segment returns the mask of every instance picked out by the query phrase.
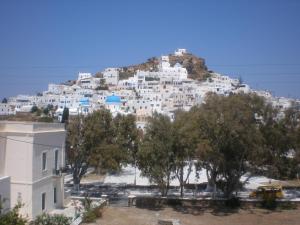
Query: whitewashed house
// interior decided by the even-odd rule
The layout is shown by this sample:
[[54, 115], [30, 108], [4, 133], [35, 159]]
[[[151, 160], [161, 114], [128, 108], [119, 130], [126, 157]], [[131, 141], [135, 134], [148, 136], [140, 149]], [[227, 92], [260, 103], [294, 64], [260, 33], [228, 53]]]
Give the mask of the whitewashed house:
[[78, 76], [78, 78], [76, 82], [77, 85], [85, 89], [96, 89], [100, 84], [100, 78], [97, 78], [93, 77], [91, 73], [79, 73]]
[[[63, 124], [49, 123], [15, 122], [0, 121], [0, 178], [0, 194], [7, 198], [8, 194], [11, 208], [19, 202], [24, 204], [20, 212], [24, 216], [26, 216], [31, 219], [44, 212], [50, 212], [54, 209], [63, 207], [64, 195], [64, 177], [61, 172], [60, 168], [64, 167], [65, 162], [64, 155], [65, 136], [66, 132]], [[10, 179], [10, 186], [8, 191], [8, 179]]]
[[0, 172], [0, 202], [1, 206], [0, 211], [0, 215], [5, 213], [9, 211], [10, 209], [10, 195], [11, 197], [10, 188], [10, 177], [5, 175], [1, 173], [1, 169]]
[[116, 86], [118, 85], [119, 77], [119, 69], [117, 68], [107, 68], [102, 72], [103, 74], [103, 78], [105, 79], [105, 83], [110, 86], [113, 85], [111, 86]]
[[187, 53], [187, 50], [185, 49], [177, 48], [179, 49], [175, 50], [174, 55], [177, 56], [184, 56], [182, 55]]
[[11, 115], [15, 114], [15, 111], [13, 106], [7, 103], [0, 103], [0, 115]]

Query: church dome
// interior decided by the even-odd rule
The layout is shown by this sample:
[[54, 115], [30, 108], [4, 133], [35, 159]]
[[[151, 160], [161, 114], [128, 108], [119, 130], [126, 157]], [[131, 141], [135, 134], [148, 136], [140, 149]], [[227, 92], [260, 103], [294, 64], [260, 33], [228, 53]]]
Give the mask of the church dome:
[[87, 98], [82, 98], [81, 100], [80, 98], [79, 104], [82, 106], [89, 106], [89, 99]]
[[106, 104], [120, 104], [121, 103], [121, 99], [120, 96], [110, 95], [112, 96], [107, 96], [106, 100]]

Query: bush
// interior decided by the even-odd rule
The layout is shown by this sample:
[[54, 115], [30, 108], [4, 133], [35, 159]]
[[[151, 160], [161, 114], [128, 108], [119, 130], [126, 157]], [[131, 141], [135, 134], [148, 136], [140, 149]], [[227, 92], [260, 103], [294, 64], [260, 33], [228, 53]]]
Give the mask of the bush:
[[84, 212], [83, 215], [83, 221], [84, 223], [88, 223], [95, 222], [95, 221], [97, 217], [94, 211], [95, 210], [90, 209], [89, 210]]
[[162, 203], [161, 203], [160, 199], [153, 197], [137, 197], [136, 200], [136, 207], [143, 208], [149, 208], [153, 209], [160, 208], [162, 207]]
[[268, 209], [273, 210], [277, 208], [276, 194], [275, 196], [275, 194], [271, 194], [269, 195], [265, 195], [263, 196], [262, 207]]
[[225, 200], [225, 206], [231, 208], [239, 208], [241, 204], [240, 203], [240, 199], [237, 197], [232, 197], [232, 198]]
[[102, 208], [103, 207], [99, 206], [94, 207], [93, 204], [92, 200], [89, 198], [87, 197], [82, 201], [85, 211], [83, 214], [83, 222], [88, 223], [95, 222], [96, 219], [102, 217]]
[[32, 225], [69, 225], [71, 223], [71, 219], [63, 215], [59, 215], [57, 214], [53, 215], [49, 215], [49, 214], [44, 213], [41, 215], [37, 216], [37, 217], [34, 221], [29, 224]]
[[49, 110], [47, 106], [46, 108], [43, 109], [43, 114], [48, 115], [49, 114]]
[[93, 210], [95, 215], [96, 215], [97, 218], [101, 218], [103, 214], [103, 208], [99, 206], [99, 207], [94, 208], [94, 210]]
[[283, 210], [293, 210], [297, 209], [297, 204], [290, 202], [282, 202], [278, 207]]
[[53, 118], [49, 117], [40, 117], [38, 120], [38, 122], [42, 122], [51, 123], [53, 122]]
[[181, 206], [182, 206], [182, 200], [180, 199], [167, 199], [167, 205], [174, 207]]
[[0, 215], [0, 224], [3, 225], [25, 225], [27, 222], [27, 220], [20, 215], [19, 212], [19, 211], [22, 206], [21, 202], [20, 204], [19, 202], [12, 210], [7, 213]]
[[32, 106], [31, 111], [31, 113], [34, 113], [38, 111], [40, 109], [36, 106]]

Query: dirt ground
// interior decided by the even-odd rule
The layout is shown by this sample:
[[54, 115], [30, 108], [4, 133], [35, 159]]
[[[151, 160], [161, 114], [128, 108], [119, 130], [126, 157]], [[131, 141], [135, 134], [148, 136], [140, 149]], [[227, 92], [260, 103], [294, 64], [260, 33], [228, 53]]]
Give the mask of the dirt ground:
[[103, 182], [105, 177], [105, 175], [100, 175], [93, 173], [86, 175], [82, 178], [81, 183], [83, 184], [88, 183], [99, 182]]
[[97, 220], [97, 222], [92, 225], [157, 225], [158, 219], [179, 219], [181, 225], [300, 225], [300, 209], [291, 210], [271, 211], [256, 208], [254, 209], [239, 210], [238, 212], [218, 212], [206, 210], [207, 211], [192, 211], [188, 212], [171, 208], [166, 208], [159, 210], [142, 209], [133, 207], [107, 207], [103, 214], [103, 218]]

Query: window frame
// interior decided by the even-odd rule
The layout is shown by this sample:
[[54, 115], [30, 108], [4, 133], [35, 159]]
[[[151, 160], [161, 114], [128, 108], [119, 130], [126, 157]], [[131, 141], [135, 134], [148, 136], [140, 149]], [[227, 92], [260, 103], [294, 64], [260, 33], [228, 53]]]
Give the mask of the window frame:
[[[43, 173], [45, 171], [47, 171], [47, 151], [43, 151], [42, 154], [42, 169]], [[44, 161], [44, 154], [45, 156], [45, 164]]]
[[45, 211], [46, 209], [46, 192], [43, 192], [42, 195], [42, 211]]
[[57, 204], [57, 187], [54, 187], [53, 190], [53, 196], [54, 194], [53, 199], [53, 203], [56, 204]]

